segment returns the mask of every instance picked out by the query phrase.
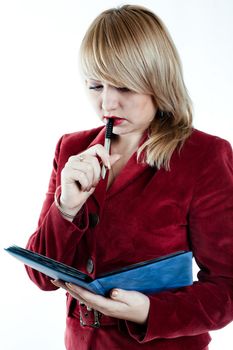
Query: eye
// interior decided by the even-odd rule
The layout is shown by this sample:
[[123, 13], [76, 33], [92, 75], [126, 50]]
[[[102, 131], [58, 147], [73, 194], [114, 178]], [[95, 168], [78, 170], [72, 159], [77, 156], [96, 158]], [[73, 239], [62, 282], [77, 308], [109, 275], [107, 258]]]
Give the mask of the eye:
[[101, 85], [94, 85], [87, 87], [91, 90], [93, 90], [98, 91], [102, 89], [104, 87]]
[[116, 89], [119, 90], [121, 92], [129, 92], [130, 90], [128, 88], [124, 87], [120, 87]]

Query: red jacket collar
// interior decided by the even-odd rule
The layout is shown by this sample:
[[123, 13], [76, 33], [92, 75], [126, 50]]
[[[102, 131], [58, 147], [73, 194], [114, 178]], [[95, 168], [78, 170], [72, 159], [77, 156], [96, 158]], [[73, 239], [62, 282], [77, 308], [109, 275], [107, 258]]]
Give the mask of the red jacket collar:
[[[103, 201], [105, 196], [108, 198], [114, 195], [127, 186], [145, 171], [145, 169], [150, 168], [148, 164], [137, 163], [137, 152], [134, 152], [131, 157], [122, 169], [108, 190], [106, 192], [108, 177], [108, 170], [104, 180], [100, 180], [100, 181], [93, 194], [94, 198], [96, 199], [99, 204]], [[88, 147], [88, 148], [93, 146], [97, 144], [101, 144], [104, 145], [105, 131], [105, 127], [103, 127], [95, 138]], [[140, 147], [145, 141], [148, 137], [148, 131], [146, 130], [143, 135], [139, 144]]]

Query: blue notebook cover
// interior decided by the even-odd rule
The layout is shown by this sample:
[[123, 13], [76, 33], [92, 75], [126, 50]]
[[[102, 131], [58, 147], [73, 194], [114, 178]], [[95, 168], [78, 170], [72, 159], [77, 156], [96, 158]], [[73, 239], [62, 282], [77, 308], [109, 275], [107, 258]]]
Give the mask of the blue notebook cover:
[[193, 283], [192, 268], [192, 252], [188, 251], [181, 251], [154, 259], [134, 264], [112, 272], [101, 275], [94, 280], [89, 276], [82, 272], [74, 268], [42, 255], [17, 246], [11, 246], [5, 249], [7, 252], [21, 261], [26, 265], [54, 279], [58, 279], [76, 284], [89, 290], [97, 294], [108, 296], [109, 291], [114, 288], [119, 288], [129, 290], [135, 290], [143, 293], [148, 294], [191, 285]]

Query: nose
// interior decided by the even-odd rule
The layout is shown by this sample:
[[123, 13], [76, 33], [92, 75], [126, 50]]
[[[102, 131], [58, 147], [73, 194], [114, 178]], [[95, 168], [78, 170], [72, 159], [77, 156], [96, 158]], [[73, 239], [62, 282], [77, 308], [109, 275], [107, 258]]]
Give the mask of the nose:
[[112, 111], [117, 109], [119, 101], [119, 96], [116, 88], [112, 87], [113, 86], [105, 85], [102, 92], [102, 108], [105, 113], [108, 113]]

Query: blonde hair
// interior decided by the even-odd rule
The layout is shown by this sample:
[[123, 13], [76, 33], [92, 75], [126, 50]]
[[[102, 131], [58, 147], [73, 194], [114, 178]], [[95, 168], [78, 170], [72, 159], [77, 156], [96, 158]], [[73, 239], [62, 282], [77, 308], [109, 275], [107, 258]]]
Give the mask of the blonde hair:
[[181, 64], [179, 56], [171, 37], [161, 19], [149, 10], [143, 7], [134, 5], [125, 5], [118, 8], [112, 8], [101, 13], [92, 23], [85, 35], [80, 48], [80, 62], [85, 76], [102, 81], [118, 87], [126, 87], [138, 93], [151, 95], [157, 108], [157, 112], [149, 128], [149, 137], [138, 150], [138, 159], [143, 154], [143, 160], [151, 166], [168, 169], [170, 168], [170, 160], [174, 150], [179, 146], [180, 148], [192, 131], [192, 112], [191, 101], [184, 83]]

